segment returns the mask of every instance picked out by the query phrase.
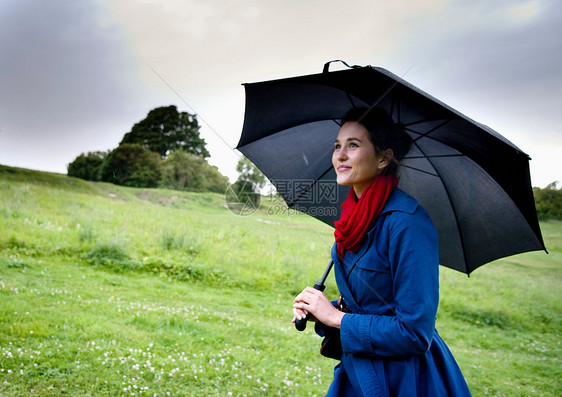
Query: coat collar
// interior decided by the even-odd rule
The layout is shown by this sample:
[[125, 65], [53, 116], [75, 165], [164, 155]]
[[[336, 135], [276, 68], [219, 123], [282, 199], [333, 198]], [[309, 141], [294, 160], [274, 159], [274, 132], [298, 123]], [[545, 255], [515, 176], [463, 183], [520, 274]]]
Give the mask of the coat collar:
[[[381, 222], [381, 219], [387, 214], [393, 212], [398, 211], [410, 214], [413, 214], [419, 205], [418, 201], [408, 194], [403, 191], [399, 189], [395, 189], [388, 199], [379, 216], [375, 222], [373, 226], [367, 233], [367, 240], [371, 240], [373, 232], [378, 226]], [[364, 243], [362, 248], [366, 248]], [[360, 249], [359, 253], [363, 251], [363, 249]]]
[[[349, 262], [351, 267], [360, 258], [365, 254], [372, 242], [374, 232], [379, 226], [384, 215], [392, 212], [399, 211], [411, 214], [414, 213], [419, 205], [418, 201], [408, 194], [399, 189], [395, 189], [389, 197], [379, 216], [371, 229], [367, 232], [367, 236], [365, 241], [356, 253], [351, 252], [347, 252], [345, 256], [349, 256]], [[336, 252], [336, 243], [332, 250], [332, 257], [339, 263]]]
[[386, 214], [386, 213], [394, 211], [399, 211], [411, 214], [415, 212], [419, 204], [418, 201], [408, 194], [403, 191], [399, 189], [395, 189], [395, 191], [391, 194], [380, 215]]

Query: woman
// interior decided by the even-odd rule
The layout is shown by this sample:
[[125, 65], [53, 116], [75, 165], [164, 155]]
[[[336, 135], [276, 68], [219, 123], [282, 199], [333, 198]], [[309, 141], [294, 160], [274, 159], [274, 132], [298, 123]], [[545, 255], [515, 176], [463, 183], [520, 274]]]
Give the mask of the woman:
[[426, 211], [410, 196], [396, 188], [398, 163], [410, 149], [412, 140], [403, 130], [398, 128], [383, 109], [354, 108], [345, 116], [334, 146], [332, 160], [338, 184], [351, 186], [348, 198], [342, 205], [342, 215], [335, 225], [335, 243], [332, 251], [336, 280], [342, 298], [351, 312], [343, 313], [321, 291], [308, 287], [296, 297], [293, 308], [294, 322], [310, 313], [316, 322], [320, 334], [325, 326], [340, 329], [343, 354], [334, 372], [334, 380], [329, 389], [327, 396], [471, 396], [460, 370], [448, 348], [435, 330], [435, 320], [438, 303], [438, 250], [437, 233]]

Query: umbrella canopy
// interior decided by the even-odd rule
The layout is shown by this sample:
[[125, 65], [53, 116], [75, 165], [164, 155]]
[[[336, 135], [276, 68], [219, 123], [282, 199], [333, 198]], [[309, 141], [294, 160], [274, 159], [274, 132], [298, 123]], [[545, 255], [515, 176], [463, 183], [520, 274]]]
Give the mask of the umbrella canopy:
[[327, 63], [323, 73], [256, 83], [245, 84], [246, 105], [243, 129], [237, 148], [253, 162], [271, 181], [290, 207], [311, 215], [332, 226], [342, 213], [340, 205], [347, 197], [348, 186], [338, 186], [331, 161], [334, 141], [340, 128], [341, 119], [351, 107], [379, 107], [385, 109], [392, 117], [413, 138], [413, 144], [402, 165], [399, 187], [417, 199], [430, 215], [438, 231], [441, 264], [468, 274], [479, 266], [499, 258], [528, 251], [545, 249], [537, 218], [530, 179], [528, 155], [492, 129], [472, 120], [388, 71], [377, 67], [355, 67], [340, 71], [329, 72]]

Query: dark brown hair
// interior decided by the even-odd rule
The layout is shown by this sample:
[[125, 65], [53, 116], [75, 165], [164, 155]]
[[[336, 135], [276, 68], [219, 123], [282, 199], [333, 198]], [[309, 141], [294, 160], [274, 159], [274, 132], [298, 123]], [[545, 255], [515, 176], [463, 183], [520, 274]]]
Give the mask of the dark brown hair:
[[341, 125], [347, 122], [357, 122], [364, 126], [369, 133], [369, 138], [374, 147], [377, 155], [388, 149], [392, 149], [393, 153], [393, 158], [384, 171], [384, 175], [396, 175], [399, 163], [409, 151], [412, 143], [412, 139], [402, 128], [395, 124], [393, 120], [384, 109], [376, 107], [371, 108], [357, 107], [349, 110], [341, 121]]

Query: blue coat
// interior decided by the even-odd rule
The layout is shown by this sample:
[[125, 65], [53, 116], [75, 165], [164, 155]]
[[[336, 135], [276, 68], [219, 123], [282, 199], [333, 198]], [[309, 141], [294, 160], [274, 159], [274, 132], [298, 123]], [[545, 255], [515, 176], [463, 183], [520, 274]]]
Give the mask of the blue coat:
[[356, 253], [346, 252], [343, 263], [337, 257], [335, 244], [332, 250], [336, 280], [340, 293], [352, 311], [344, 316], [341, 325], [342, 361], [335, 369], [333, 382], [326, 396], [432, 396], [471, 396], [460, 370], [448, 348], [435, 330], [435, 321], [439, 298], [438, 289], [438, 246], [437, 233], [429, 216], [416, 200], [397, 188], [392, 194], [360, 249]]

